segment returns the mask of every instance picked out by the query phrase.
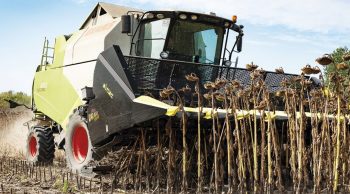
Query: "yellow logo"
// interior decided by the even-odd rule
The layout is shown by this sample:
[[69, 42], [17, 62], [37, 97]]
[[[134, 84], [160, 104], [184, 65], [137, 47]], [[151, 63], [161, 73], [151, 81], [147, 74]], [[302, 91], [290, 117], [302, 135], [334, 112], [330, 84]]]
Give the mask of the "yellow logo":
[[99, 115], [98, 111], [92, 110], [92, 111], [89, 115], [88, 113], [88, 118], [89, 122], [96, 121], [99, 119]]

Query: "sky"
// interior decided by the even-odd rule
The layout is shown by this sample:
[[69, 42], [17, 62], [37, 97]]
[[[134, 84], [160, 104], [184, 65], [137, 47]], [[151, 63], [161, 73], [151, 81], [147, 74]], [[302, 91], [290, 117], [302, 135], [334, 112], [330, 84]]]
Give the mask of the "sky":
[[[238, 67], [244, 67], [248, 63], [253, 62], [266, 70], [272, 71], [276, 68], [283, 67], [287, 73], [300, 73], [300, 69], [307, 64], [314, 65], [317, 57], [325, 53], [330, 53], [338, 47], [350, 46], [350, 13], [350, 1], [344, 0], [209, 0], [106, 0], [106, 2], [147, 10], [178, 10], [193, 11], [205, 13], [214, 12], [219, 16], [229, 18], [233, 15], [238, 15], [238, 24], [244, 25], [244, 32], [243, 51], [235, 56], [239, 57]], [[22, 91], [30, 94], [35, 69], [40, 62], [43, 42], [46, 36], [52, 45], [56, 36], [63, 34], [69, 34], [77, 30], [92, 10], [98, 1], [90, 0], [0, 0], [0, 18], [1, 23], [0, 32], [1, 41], [0, 46], [0, 92], [11, 90], [16, 91]]]

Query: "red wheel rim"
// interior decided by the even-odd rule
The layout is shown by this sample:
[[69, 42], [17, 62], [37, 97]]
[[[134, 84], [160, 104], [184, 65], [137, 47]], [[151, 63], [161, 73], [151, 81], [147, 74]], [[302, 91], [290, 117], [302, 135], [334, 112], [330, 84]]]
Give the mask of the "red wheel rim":
[[89, 144], [88, 143], [88, 136], [86, 130], [83, 126], [79, 125], [77, 125], [74, 129], [74, 130], [72, 138], [72, 147], [74, 158], [75, 158], [77, 162], [81, 163], [86, 159], [88, 151]]
[[33, 136], [31, 136], [29, 140], [29, 151], [32, 157], [34, 157], [36, 155], [37, 151], [37, 141], [35, 137]]

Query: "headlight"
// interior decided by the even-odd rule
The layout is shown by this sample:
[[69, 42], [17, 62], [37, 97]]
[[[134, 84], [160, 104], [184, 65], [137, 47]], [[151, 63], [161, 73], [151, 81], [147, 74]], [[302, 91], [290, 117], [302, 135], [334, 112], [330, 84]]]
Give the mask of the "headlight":
[[198, 16], [196, 15], [191, 15], [191, 19], [193, 20], [197, 20], [198, 18]]
[[187, 15], [185, 14], [181, 14], [180, 13], [179, 18], [184, 20], [187, 19]]
[[158, 14], [155, 16], [159, 19], [164, 19], [164, 14]]
[[154, 14], [152, 13], [148, 13], [147, 16], [148, 19], [153, 19], [154, 18]]
[[165, 51], [163, 51], [160, 53], [160, 57], [163, 59], [167, 59], [169, 55], [169, 52]]
[[230, 67], [232, 63], [231, 61], [227, 60], [225, 62], [224, 60], [224, 65], [228, 67]]

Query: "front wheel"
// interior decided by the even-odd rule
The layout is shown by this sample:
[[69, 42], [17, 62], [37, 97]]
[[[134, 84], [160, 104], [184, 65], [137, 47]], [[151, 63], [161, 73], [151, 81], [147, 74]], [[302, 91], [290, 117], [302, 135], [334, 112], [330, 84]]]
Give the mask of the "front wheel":
[[78, 114], [77, 110], [70, 118], [68, 126], [66, 132], [65, 143], [65, 147], [66, 159], [68, 167], [75, 171], [81, 172], [84, 166], [87, 166], [89, 162], [93, 159], [92, 154], [92, 146], [89, 133], [85, 119]]
[[42, 127], [38, 126], [33, 126], [29, 131], [27, 138], [27, 142], [26, 157], [28, 161], [34, 164], [50, 164], [53, 162], [55, 149], [54, 138], [52, 130], [49, 128]]

